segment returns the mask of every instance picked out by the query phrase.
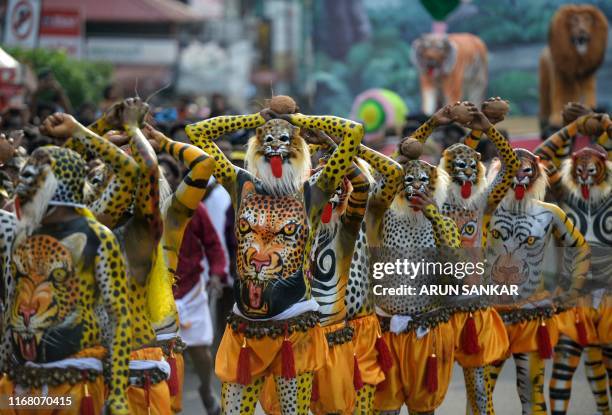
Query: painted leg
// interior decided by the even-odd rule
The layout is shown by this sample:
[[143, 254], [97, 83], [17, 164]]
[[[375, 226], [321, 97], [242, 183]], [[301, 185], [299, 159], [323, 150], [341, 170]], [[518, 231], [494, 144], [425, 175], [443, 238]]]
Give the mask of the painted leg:
[[490, 366], [490, 370], [491, 390], [491, 395], [493, 395], [493, 393], [498, 377], [502, 370], [505, 362], [505, 360], [500, 360]]
[[248, 385], [243, 385], [235, 383], [230, 383], [224, 382], [222, 385], [222, 413], [225, 415], [250, 415], [254, 414], [260, 391], [264, 381], [264, 377], [260, 377]]
[[312, 387], [313, 373], [303, 373], [290, 380], [279, 376], [275, 376], [276, 388], [281, 407], [281, 411], [283, 415], [309, 415], [309, 410]]
[[598, 346], [585, 347], [586, 356], [585, 365], [585, 369], [590, 388], [595, 398], [598, 412], [602, 414], [610, 414], [610, 410], [608, 396], [608, 388], [606, 370], [603, 363], [603, 359], [602, 348]]
[[400, 409], [396, 410], [382, 411], [374, 411], [375, 415], [399, 415], [400, 413]]
[[608, 386], [609, 392], [612, 396], [612, 344], [602, 345], [603, 356], [608, 378]]
[[376, 386], [368, 384], [364, 384], [362, 388], [357, 391], [354, 413], [356, 415], [368, 415], [374, 413], [374, 395], [376, 388]]
[[532, 352], [528, 353], [518, 353], [513, 355], [516, 364], [517, 384], [518, 391], [521, 402], [523, 415], [547, 415], [547, 411], [544, 393], [544, 376], [545, 369], [544, 360], [539, 356], [538, 352]]
[[582, 347], [565, 335], [561, 335], [557, 344], [554, 350], [553, 371], [549, 387], [549, 395], [552, 415], [561, 415], [566, 414], [568, 408], [571, 395], [572, 383], [572, 378], [579, 363], [582, 351]]
[[495, 369], [490, 365], [474, 368], [463, 368], [466, 389], [468, 409], [468, 414], [481, 415], [494, 415], [493, 400], [492, 401], [493, 389], [493, 382], [491, 378], [491, 372]]
[[434, 415], [435, 413], [435, 411], [427, 412], [417, 412], [409, 411], [409, 415]]

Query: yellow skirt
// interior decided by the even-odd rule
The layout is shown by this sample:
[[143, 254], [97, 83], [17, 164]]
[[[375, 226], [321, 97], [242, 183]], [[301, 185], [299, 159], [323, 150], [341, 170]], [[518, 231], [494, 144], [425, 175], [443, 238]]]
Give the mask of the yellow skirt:
[[[378, 386], [375, 396], [375, 408], [379, 411], [397, 410], [404, 402], [412, 412], [430, 412], [435, 410], [442, 402], [446, 394], [451, 377], [454, 360], [455, 338], [453, 326], [449, 322], [439, 324], [419, 340], [414, 331], [397, 335], [387, 331], [383, 336], [389, 347], [394, 360], [393, 365], [387, 374], [384, 382]], [[426, 388], [427, 360], [433, 352], [437, 357], [437, 382], [438, 386], [435, 392], [431, 393]]]
[[[148, 406], [147, 403], [147, 393], [145, 389], [141, 387], [130, 385], [127, 390], [128, 404], [131, 415], [172, 415], [170, 403], [170, 394], [166, 380], [150, 386], [148, 393]], [[130, 356], [131, 360], [163, 360], [163, 352], [161, 348], [155, 347], [153, 348], [145, 348], [133, 351]]]
[[385, 375], [378, 363], [378, 353], [375, 346], [378, 335], [381, 331], [378, 319], [375, 314], [371, 314], [351, 320], [347, 323], [354, 328], [354, 335], [353, 339], [354, 351], [358, 361], [359, 367], [364, 384], [377, 385], [384, 381]]
[[453, 326], [455, 337], [455, 358], [460, 366], [469, 368], [480, 367], [490, 364], [503, 358], [507, 353], [509, 345], [508, 335], [503, 320], [495, 309], [491, 308], [486, 308], [472, 313], [475, 323], [480, 351], [475, 354], [468, 354], [462, 349], [463, 343], [462, 339], [465, 324], [469, 316], [469, 312], [458, 312], [453, 315], [450, 321]]
[[[21, 409], [4, 407], [0, 412], [3, 415], [76, 415], [80, 414], [81, 403], [85, 393], [85, 384], [89, 394], [93, 399], [94, 415], [100, 415], [105, 401], [105, 391], [104, 378], [101, 374], [95, 381], [79, 382], [74, 385], [67, 383], [56, 386], [48, 386], [47, 396], [51, 396], [61, 398], [71, 397], [71, 405], [62, 408], [57, 407], [46, 409], [42, 407], [38, 409]], [[15, 397], [15, 385], [6, 374], [0, 380], [0, 395], [4, 401], [11, 396]], [[35, 397], [43, 397], [41, 388], [32, 388], [27, 391], [29, 395]]]
[[[294, 332], [288, 337], [292, 344], [295, 361], [295, 367], [296, 373], [313, 372], [321, 368], [325, 363], [327, 356], [327, 348], [326, 339], [322, 328], [318, 325], [303, 332]], [[282, 363], [280, 351], [282, 346], [283, 336], [275, 338], [267, 337], [246, 339], [247, 346], [251, 348], [250, 369], [252, 378], [268, 375], [280, 376], [282, 372]], [[243, 334], [234, 331], [227, 325], [215, 359], [215, 373], [222, 382], [237, 383], [238, 359], [244, 338]]]

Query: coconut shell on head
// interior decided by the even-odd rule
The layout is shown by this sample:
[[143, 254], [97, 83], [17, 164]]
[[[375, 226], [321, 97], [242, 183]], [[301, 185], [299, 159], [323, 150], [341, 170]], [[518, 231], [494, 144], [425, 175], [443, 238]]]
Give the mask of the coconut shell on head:
[[493, 100], [491, 101], [485, 101], [482, 107], [482, 111], [487, 118], [492, 118], [496, 119], [504, 116], [508, 113], [509, 109], [509, 105], [507, 101], [503, 100]]
[[296, 102], [290, 96], [282, 95], [278, 95], [273, 97], [269, 100], [268, 107], [274, 112], [278, 114], [293, 114], [297, 112], [298, 108]]
[[409, 138], [404, 139], [400, 145], [399, 151], [401, 155], [408, 159], [415, 160], [419, 159], [423, 152], [423, 147], [422, 143], [411, 137], [407, 137]]

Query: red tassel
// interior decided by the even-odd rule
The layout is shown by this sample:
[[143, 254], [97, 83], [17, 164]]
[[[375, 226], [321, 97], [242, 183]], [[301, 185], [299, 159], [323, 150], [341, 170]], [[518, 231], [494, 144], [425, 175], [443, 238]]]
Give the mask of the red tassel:
[[576, 317], [576, 321], [575, 323], [577, 331], [579, 343], [582, 347], [585, 347], [589, 345], [588, 338], [585, 324], [577, 315]]
[[282, 377], [286, 379], [292, 379], [296, 377], [295, 363], [293, 350], [292, 348], [292, 344], [286, 337], [283, 341], [281, 349], [282, 369]]
[[167, 382], [169, 388], [170, 396], [177, 396], [179, 391], [179, 384], [177, 367], [176, 360], [174, 356], [173, 352], [171, 352], [171, 356], [166, 360], [170, 366], [170, 376]]
[[93, 397], [89, 394], [88, 387], [87, 383], [84, 383], [84, 396], [81, 401], [80, 411], [80, 415], [93, 415], [95, 414]]
[[542, 321], [537, 330], [537, 338], [538, 348], [539, 354], [542, 359], [548, 359], [552, 357], [552, 349], [550, 337], [550, 334], [547, 327], [545, 322]]
[[462, 348], [464, 352], [468, 355], [472, 355], [476, 354], [480, 352], [480, 347], [478, 341], [478, 335], [476, 327], [475, 320], [472, 314], [470, 313], [465, 323], [462, 333]]
[[315, 402], [319, 400], [320, 396], [319, 394], [318, 383], [316, 376], [313, 380], [312, 386], [311, 397], [311, 401]]
[[356, 390], [360, 390], [364, 385], [360, 369], [358, 363], [357, 358], [354, 354], [354, 375], [353, 379], [354, 389]]
[[438, 369], [437, 358], [436, 354], [432, 354], [427, 358], [426, 369], [426, 388], [429, 393], [436, 393], [438, 386], [438, 375], [437, 373]]
[[379, 365], [384, 373], [386, 373], [390, 370], [393, 365], [393, 360], [390, 351], [386, 342], [383, 337], [379, 336], [376, 340], [375, 346], [378, 353], [377, 360]]
[[246, 338], [245, 338], [241, 349], [239, 354], [237, 370], [237, 382], [243, 385], [247, 385], [251, 383], [250, 358], [251, 348], [246, 345]]

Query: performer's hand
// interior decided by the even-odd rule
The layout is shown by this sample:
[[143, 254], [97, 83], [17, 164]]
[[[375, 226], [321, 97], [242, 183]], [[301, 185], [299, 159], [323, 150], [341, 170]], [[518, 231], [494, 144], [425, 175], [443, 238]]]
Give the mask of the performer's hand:
[[123, 110], [121, 116], [123, 124], [124, 125], [136, 126], [141, 127], [144, 123], [144, 119], [149, 110], [148, 104], [144, 103], [141, 99], [137, 97], [138, 98], [128, 98], [123, 101]]
[[338, 141], [339, 143], [339, 139], [335, 138], [335, 139], [331, 137], [324, 132], [320, 130], [304, 129], [302, 133], [303, 138], [305, 139], [308, 144], [320, 145], [329, 147], [330, 148], [335, 148]]
[[104, 114], [104, 119], [108, 125], [115, 129], [118, 129], [122, 128], [122, 115], [124, 107], [124, 101], [113, 104]]
[[461, 104], [458, 102], [454, 104], [448, 104], [441, 108], [435, 113], [431, 117], [436, 125], [446, 125], [451, 123], [455, 120], [452, 117], [451, 110], [453, 106]]
[[496, 124], [504, 120], [505, 117], [509, 110], [508, 102], [504, 100], [499, 97], [492, 97], [483, 102], [481, 109], [482, 112], [488, 119], [492, 124]]
[[409, 198], [409, 206], [415, 210], [423, 210], [426, 206], [431, 205], [436, 206], [436, 203], [428, 192], [415, 191]]
[[74, 117], [68, 114], [58, 112], [47, 117], [43, 122], [40, 128], [40, 132], [45, 135], [56, 138], [65, 139], [71, 137], [78, 128], [79, 124]]
[[105, 133], [103, 137], [115, 145], [119, 147], [121, 147], [129, 143], [130, 142], [130, 138], [125, 132], [117, 130], [111, 130], [106, 133]]
[[165, 135], [147, 123], [142, 129], [143, 133], [148, 140], [155, 152], [157, 153], [161, 152], [163, 143], [166, 139]]
[[491, 121], [487, 118], [483, 112], [476, 110], [473, 115], [472, 121], [468, 122], [466, 125], [474, 130], [485, 131], [492, 127]]
[[271, 120], [272, 119], [281, 118], [280, 115], [273, 111], [269, 108], [263, 108], [259, 113], [264, 119], [266, 122]]
[[562, 114], [564, 125], [566, 125], [574, 121], [580, 117], [587, 114], [592, 114], [593, 112], [591, 109], [583, 104], [575, 102], [568, 102], [564, 107]]
[[221, 276], [215, 274], [211, 274], [209, 279], [208, 286], [209, 294], [211, 298], [217, 298], [215, 299], [221, 298], [223, 290], [223, 285]]
[[599, 136], [604, 130], [604, 126], [603, 122], [606, 114], [594, 113], [590, 113], [580, 117], [576, 120], [578, 132], [584, 135], [589, 136]]

